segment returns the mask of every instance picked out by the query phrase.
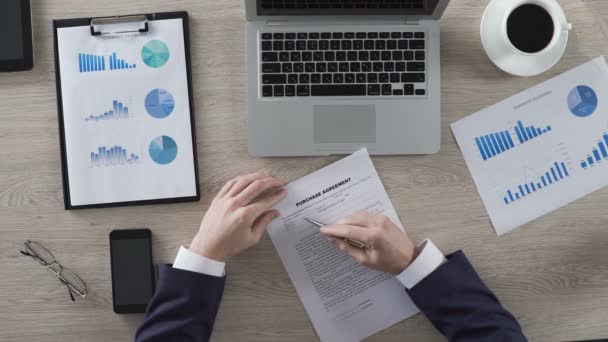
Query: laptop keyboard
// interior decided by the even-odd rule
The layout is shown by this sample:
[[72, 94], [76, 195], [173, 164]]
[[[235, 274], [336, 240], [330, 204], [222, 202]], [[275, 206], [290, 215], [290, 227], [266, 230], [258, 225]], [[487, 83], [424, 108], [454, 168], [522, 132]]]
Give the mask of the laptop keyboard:
[[425, 0], [358, 0], [354, 1], [350, 0], [261, 0], [261, 7], [264, 9], [337, 9], [425, 9]]
[[426, 32], [415, 31], [399, 32], [369, 32], [264, 32], [260, 34], [261, 88], [263, 97], [355, 96], [426, 96]]

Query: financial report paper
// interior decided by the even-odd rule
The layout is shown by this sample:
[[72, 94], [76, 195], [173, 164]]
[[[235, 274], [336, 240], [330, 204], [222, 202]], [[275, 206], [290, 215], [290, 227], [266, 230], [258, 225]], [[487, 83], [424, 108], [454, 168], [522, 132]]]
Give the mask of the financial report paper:
[[197, 191], [189, 93], [188, 88], [185, 38], [182, 18], [151, 21], [149, 32], [96, 36], [91, 36], [90, 25], [60, 28], [57, 33], [58, 55], [59, 59], [66, 157], [70, 202], [76, 206], [197, 196]]
[[501, 235], [603, 187], [608, 184], [608, 106], [608, 67], [603, 56], [589, 62], [452, 124], [451, 127], [497, 234]]
[[366, 150], [363, 150], [287, 185], [288, 196], [275, 207], [281, 212], [281, 217], [269, 225], [268, 232], [318, 334], [321, 341], [342, 342], [359, 341], [379, 331], [415, 314], [418, 310], [406, 293], [403, 285], [391, 275], [360, 266], [324, 237], [318, 228], [307, 222], [304, 218], [311, 218], [330, 225], [358, 210], [385, 215], [402, 228], [400, 221]]

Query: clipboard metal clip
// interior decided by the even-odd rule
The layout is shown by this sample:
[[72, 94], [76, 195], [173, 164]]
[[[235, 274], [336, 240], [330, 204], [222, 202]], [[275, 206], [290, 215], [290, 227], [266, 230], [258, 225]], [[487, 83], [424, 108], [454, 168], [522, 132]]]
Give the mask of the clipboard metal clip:
[[[140, 33], [144, 33], [149, 31], [149, 25], [147, 15], [134, 15], [130, 16], [121, 16], [98, 18], [92, 19], [90, 24], [91, 36], [97, 36], [109, 34]], [[111, 30], [112, 26], [116, 30]]]

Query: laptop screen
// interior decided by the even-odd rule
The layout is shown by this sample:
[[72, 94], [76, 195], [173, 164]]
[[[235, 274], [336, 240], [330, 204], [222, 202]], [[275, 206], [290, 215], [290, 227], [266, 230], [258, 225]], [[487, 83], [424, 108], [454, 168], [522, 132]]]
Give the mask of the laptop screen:
[[424, 15], [432, 15], [439, 1], [440, 0], [257, 0], [257, 7], [258, 15], [262, 16], [283, 15]]

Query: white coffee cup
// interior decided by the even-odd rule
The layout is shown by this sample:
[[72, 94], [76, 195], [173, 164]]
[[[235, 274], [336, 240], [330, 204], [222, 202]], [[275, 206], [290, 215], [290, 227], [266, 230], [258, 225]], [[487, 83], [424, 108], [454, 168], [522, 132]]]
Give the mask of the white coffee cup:
[[[569, 32], [573, 26], [568, 23], [565, 15], [560, 5], [554, 0], [493, 0], [487, 7], [481, 22], [481, 37], [483, 46], [489, 58], [497, 67], [510, 74], [518, 76], [531, 76], [540, 74], [548, 70], [556, 64], [564, 54], [567, 44]], [[544, 9], [552, 19], [554, 27], [552, 39], [546, 47], [540, 51], [532, 53], [523, 51], [514, 46], [507, 33], [507, 22], [514, 10], [525, 4], [538, 5]]]

